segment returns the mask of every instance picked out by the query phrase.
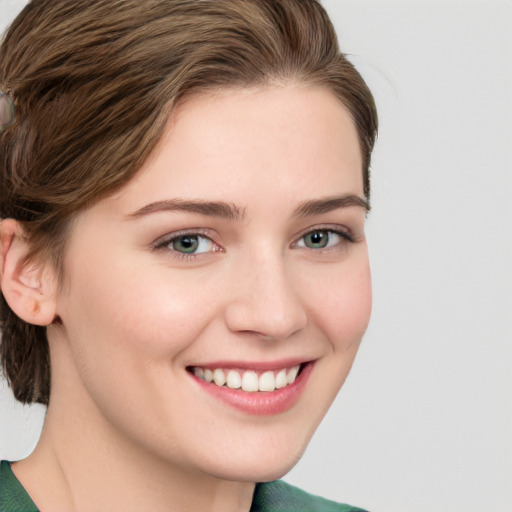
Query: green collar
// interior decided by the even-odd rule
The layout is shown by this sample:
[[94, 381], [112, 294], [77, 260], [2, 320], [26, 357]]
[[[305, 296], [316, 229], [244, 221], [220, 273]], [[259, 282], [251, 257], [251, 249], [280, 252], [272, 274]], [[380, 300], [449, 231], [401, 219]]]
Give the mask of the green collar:
[[296, 487], [290, 485], [282, 481], [268, 482], [270, 483], [257, 484], [250, 512], [365, 512], [364, 510], [347, 505], [338, 503], [316, 496], [310, 494]]
[[37, 508], [25, 490], [12, 471], [9, 461], [2, 461], [0, 465], [0, 512], [38, 512]]

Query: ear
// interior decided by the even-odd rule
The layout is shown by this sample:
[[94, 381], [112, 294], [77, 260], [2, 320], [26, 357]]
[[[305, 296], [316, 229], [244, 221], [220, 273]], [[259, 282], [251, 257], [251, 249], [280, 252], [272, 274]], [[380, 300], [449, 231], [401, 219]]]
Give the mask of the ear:
[[44, 326], [51, 325], [56, 315], [56, 300], [57, 283], [54, 270], [49, 262], [27, 261], [30, 249], [22, 227], [18, 222], [12, 219], [5, 219], [0, 222], [0, 287], [4, 297], [9, 306], [16, 315], [29, 324]]

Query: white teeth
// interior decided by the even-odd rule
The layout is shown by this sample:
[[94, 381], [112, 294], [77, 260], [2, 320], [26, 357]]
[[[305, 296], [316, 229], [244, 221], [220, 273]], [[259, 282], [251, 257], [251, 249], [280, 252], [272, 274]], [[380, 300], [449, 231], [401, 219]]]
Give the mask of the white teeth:
[[275, 387], [276, 389], [280, 389], [286, 387], [288, 384], [287, 377], [287, 373], [286, 369], [283, 369], [278, 372], [275, 378]]
[[254, 392], [258, 391], [259, 387], [259, 381], [258, 377], [256, 373], [252, 371], [245, 371], [242, 377], [242, 389], [247, 392]]
[[274, 391], [276, 386], [275, 385], [275, 377], [273, 372], [271, 371], [267, 371], [262, 374], [259, 379], [259, 391], [270, 392]]
[[294, 366], [288, 371], [287, 376], [287, 380], [288, 384], [292, 384], [295, 381], [299, 371], [300, 367], [301, 366]]
[[221, 369], [215, 369], [213, 373], [213, 380], [217, 386], [223, 386], [226, 382], [226, 377], [224, 371]]
[[241, 389], [247, 392], [272, 392], [285, 387], [294, 383], [298, 375], [300, 369], [300, 365], [287, 369], [282, 369], [278, 371], [266, 371], [259, 375], [254, 371], [248, 370], [241, 373], [235, 369], [226, 370], [219, 368], [213, 370], [199, 367], [194, 367], [193, 372], [195, 376], [209, 383], [213, 383], [220, 387], [226, 386], [232, 389]]
[[227, 375], [227, 386], [232, 389], [239, 389], [241, 386], [241, 379], [240, 375], [237, 371], [233, 370], [230, 370]]

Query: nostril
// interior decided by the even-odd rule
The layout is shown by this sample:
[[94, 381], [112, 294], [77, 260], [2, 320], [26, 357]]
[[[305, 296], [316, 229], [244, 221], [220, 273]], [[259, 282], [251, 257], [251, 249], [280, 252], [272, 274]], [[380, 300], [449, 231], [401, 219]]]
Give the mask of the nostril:
[[294, 297], [286, 297], [282, 299], [275, 297], [271, 301], [265, 300], [255, 294], [247, 298], [234, 300], [225, 309], [225, 321], [230, 331], [246, 335], [256, 335], [262, 340], [272, 341], [289, 338], [304, 328], [308, 320], [306, 312], [301, 303]]

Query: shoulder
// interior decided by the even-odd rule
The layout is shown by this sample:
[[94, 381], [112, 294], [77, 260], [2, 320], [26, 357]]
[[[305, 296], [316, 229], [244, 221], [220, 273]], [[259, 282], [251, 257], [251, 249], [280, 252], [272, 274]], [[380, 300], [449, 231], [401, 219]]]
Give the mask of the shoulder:
[[255, 492], [251, 512], [365, 512], [364, 510], [344, 504], [337, 503], [320, 497], [309, 494], [298, 488], [290, 485], [282, 481], [275, 481], [269, 483], [257, 484]]
[[9, 462], [5, 461], [1, 461], [0, 466], [0, 512], [37, 512], [37, 508], [32, 501], [12, 471]]

